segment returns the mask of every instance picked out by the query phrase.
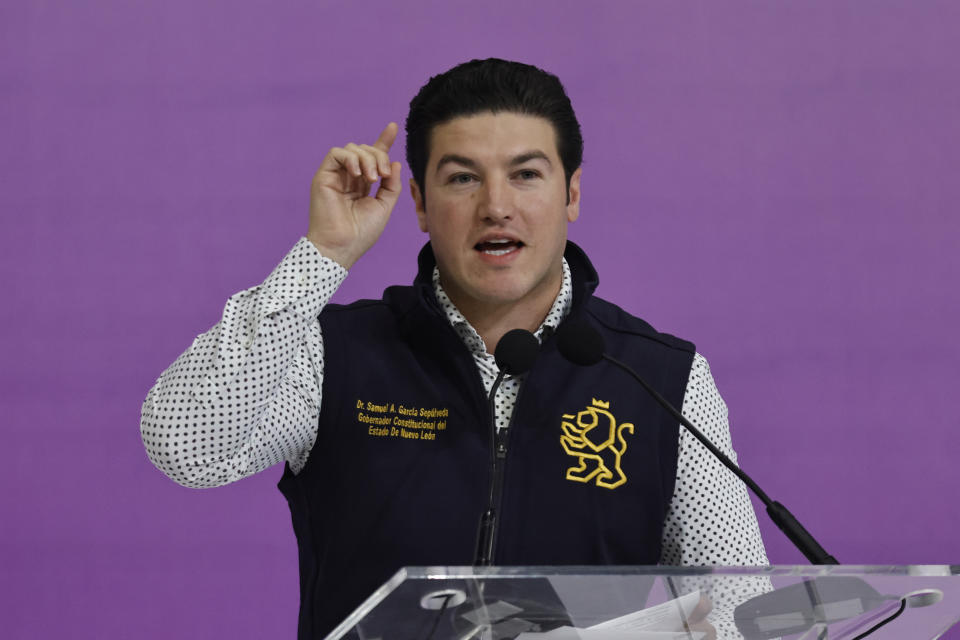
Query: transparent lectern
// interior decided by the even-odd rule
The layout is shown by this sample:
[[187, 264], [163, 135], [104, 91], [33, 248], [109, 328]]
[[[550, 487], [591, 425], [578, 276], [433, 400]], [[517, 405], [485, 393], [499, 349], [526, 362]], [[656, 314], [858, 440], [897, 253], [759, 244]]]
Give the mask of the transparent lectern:
[[845, 640], [872, 639], [922, 640], [938, 638], [960, 620], [960, 565], [876, 566], [715, 567], [413, 567], [401, 569], [328, 636], [329, 640], [356, 638], [363, 640], [627, 640], [699, 639], [710, 637], [700, 621], [707, 601], [713, 605], [706, 619], [720, 640], [786, 638], [801, 640]]

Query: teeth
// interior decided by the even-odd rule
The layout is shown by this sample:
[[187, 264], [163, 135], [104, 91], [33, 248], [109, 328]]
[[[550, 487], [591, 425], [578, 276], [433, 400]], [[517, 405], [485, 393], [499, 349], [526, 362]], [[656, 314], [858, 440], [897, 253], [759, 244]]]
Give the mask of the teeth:
[[518, 241], [507, 238], [493, 238], [483, 241], [477, 244], [476, 249], [488, 255], [495, 256], [502, 256], [518, 250], [522, 244]]

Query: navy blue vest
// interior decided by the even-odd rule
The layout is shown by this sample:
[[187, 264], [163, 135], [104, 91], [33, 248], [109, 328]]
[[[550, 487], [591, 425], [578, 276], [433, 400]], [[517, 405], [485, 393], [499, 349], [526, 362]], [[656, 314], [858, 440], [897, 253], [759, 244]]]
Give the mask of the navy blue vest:
[[[421, 253], [418, 275], [412, 287], [390, 287], [381, 301], [360, 301], [347, 306], [328, 305], [320, 316], [325, 348], [325, 372], [318, 436], [305, 468], [296, 476], [287, 468], [278, 486], [288, 500], [299, 550], [301, 596], [299, 638], [321, 638], [402, 566], [471, 565], [474, 556], [479, 518], [486, 507], [489, 479], [490, 418], [484, 388], [471, 355], [445, 317], [434, 296], [431, 277], [435, 262], [428, 245]], [[494, 559], [496, 565], [651, 565], [659, 561], [663, 521], [674, 490], [678, 449], [678, 424], [658, 406], [625, 373], [603, 362], [588, 369], [565, 362], [549, 337], [522, 387], [509, 431], [502, 500]], [[602, 333], [608, 353], [630, 365], [675, 406], [681, 406], [694, 353], [693, 344], [657, 332], [643, 321], [592, 295], [598, 276], [584, 253], [571, 242], [564, 253], [573, 274], [574, 305], [570, 315], [583, 317]]]

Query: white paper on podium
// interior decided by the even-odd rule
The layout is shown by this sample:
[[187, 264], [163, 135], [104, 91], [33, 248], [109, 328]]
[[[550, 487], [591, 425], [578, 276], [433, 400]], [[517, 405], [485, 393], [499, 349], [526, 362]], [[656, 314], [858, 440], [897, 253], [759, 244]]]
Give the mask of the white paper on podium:
[[701, 640], [705, 634], [701, 632], [692, 632], [682, 631], [684, 623], [690, 616], [700, 600], [699, 590], [675, 599], [582, 629], [566, 626], [543, 633], [526, 632], [519, 635], [516, 640]]
[[561, 627], [545, 633], [525, 632], [516, 637], [516, 640], [701, 640], [706, 635], [702, 632], [677, 632], [610, 630], [596, 630], [578, 629], [571, 627]]

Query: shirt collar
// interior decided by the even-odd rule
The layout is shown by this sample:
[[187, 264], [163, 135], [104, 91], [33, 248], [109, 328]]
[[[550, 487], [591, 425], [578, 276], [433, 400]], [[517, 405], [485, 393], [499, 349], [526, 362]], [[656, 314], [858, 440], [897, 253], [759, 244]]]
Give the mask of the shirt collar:
[[[448, 320], [471, 352], [476, 355], [484, 355], [488, 353], [484, 341], [453, 303], [440, 284], [439, 269], [434, 267], [432, 277], [432, 282], [435, 295]], [[543, 322], [533, 335], [541, 342], [555, 332], [561, 321], [568, 315], [573, 303], [573, 293], [571, 273], [567, 260], [562, 258], [562, 279], [561, 288]]]

